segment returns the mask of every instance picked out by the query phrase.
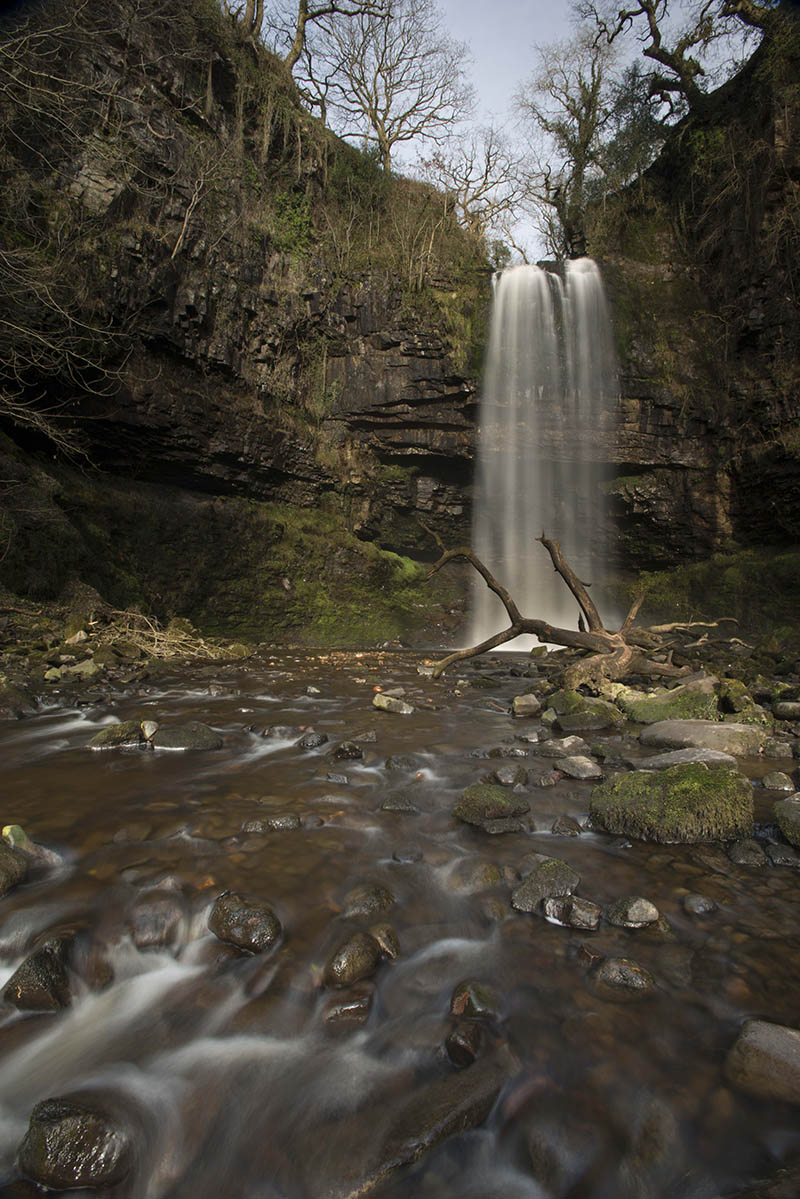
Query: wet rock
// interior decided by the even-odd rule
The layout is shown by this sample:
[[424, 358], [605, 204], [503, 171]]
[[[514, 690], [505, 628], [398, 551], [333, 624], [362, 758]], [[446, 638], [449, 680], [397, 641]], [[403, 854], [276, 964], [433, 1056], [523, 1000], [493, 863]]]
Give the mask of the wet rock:
[[765, 789], [781, 791], [791, 793], [795, 791], [795, 786], [789, 775], [781, 771], [772, 771], [763, 776], [761, 781]]
[[800, 1030], [755, 1019], [746, 1021], [725, 1061], [725, 1073], [729, 1081], [737, 1088], [758, 1097], [800, 1104]]
[[298, 747], [305, 750], [311, 750], [316, 749], [327, 743], [329, 739], [326, 733], [309, 730], [297, 743]]
[[644, 729], [640, 736], [640, 742], [644, 745], [659, 747], [714, 749], [737, 757], [758, 755], [768, 735], [767, 729], [752, 725], [733, 723], [717, 723], [712, 721], [691, 719], [683, 720], [672, 719], [657, 722]]
[[478, 1057], [483, 1043], [484, 1033], [480, 1024], [473, 1020], [459, 1020], [445, 1039], [445, 1051], [449, 1060], [456, 1068], [461, 1069], [471, 1065]]
[[527, 717], [535, 717], [540, 713], [542, 706], [540, 701], [535, 694], [523, 694], [517, 696], [512, 699], [511, 710], [514, 717], [522, 718]]
[[615, 697], [615, 702], [628, 718], [639, 723], [650, 725], [660, 722], [712, 720], [718, 715], [718, 705], [714, 690], [714, 679], [709, 676], [703, 687], [696, 683], [678, 686], [671, 689], [660, 688], [648, 693], [642, 693], [626, 687], [621, 688]]
[[393, 754], [386, 757], [384, 761], [385, 768], [390, 771], [394, 770], [411, 772], [419, 770], [423, 764], [422, 759], [410, 754]]
[[329, 772], [326, 777], [327, 781], [342, 786], [350, 784], [347, 775], [344, 774]]
[[512, 787], [518, 785], [524, 785], [527, 781], [527, 773], [524, 767], [517, 765], [509, 764], [505, 764], [498, 767], [491, 775], [491, 781], [505, 787]]
[[610, 998], [625, 1000], [645, 998], [656, 990], [655, 980], [646, 969], [631, 959], [621, 958], [607, 958], [592, 971], [591, 978], [594, 989], [600, 994]]
[[298, 813], [288, 812], [275, 812], [263, 818], [263, 823], [269, 831], [288, 831], [297, 829], [301, 827], [301, 821]]
[[451, 995], [450, 1012], [452, 1016], [472, 1019], [483, 1018], [492, 1020], [500, 1017], [500, 1001], [497, 992], [489, 985], [480, 981], [472, 980], [465, 980], [456, 985]]
[[220, 749], [224, 743], [222, 737], [207, 725], [198, 721], [190, 721], [180, 725], [168, 726], [160, 726], [152, 739], [152, 744], [159, 749], [179, 750], [184, 751], [192, 750], [203, 751]]
[[473, 860], [462, 860], [455, 863], [448, 875], [446, 884], [449, 890], [455, 890], [476, 893], [497, 886], [503, 882], [503, 875], [498, 866], [493, 863]]
[[53, 938], [35, 949], [20, 965], [5, 985], [3, 992], [3, 1000], [21, 1011], [40, 1012], [55, 1012], [68, 1007], [72, 999], [69, 977], [66, 965], [70, 943], [64, 938]]
[[572, 928], [587, 930], [595, 930], [599, 925], [602, 913], [600, 905], [573, 895], [562, 897], [553, 897], [543, 900], [543, 912], [546, 919]]
[[128, 924], [133, 942], [139, 950], [164, 949], [174, 949], [182, 944], [188, 924], [188, 913], [182, 895], [173, 891], [151, 891], [138, 896], [128, 914]]
[[330, 756], [334, 761], [359, 760], [363, 758], [363, 752], [360, 746], [351, 740], [342, 741], [330, 751]]
[[602, 779], [603, 772], [599, 764], [587, 756], [580, 755], [559, 759], [555, 763], [555, 767], [569, 778], [580, 780]]
[[554, 786], [560, 780], [561, 776], [555, 769], [545, 768], [540, 770], [535, 769], [528, 771], [528, 785], [543, 788]]
[[327, 962], [323, 977], [325, 984], [332, 987], [341, 987], [350, 985], [373, 974], [381, 959], [381, 950], [374, 937], [364, 932], [357, 932], [340, 945]]
[[577, 821], [573, 818], [565, 815], [561, 815], [556, 818], [551, 828], [552, 835], [563, 836], [568, 836], [572, 837], [581, 835], [582, 831], [581, 827]]
[[121, 1181], [130, 1170], [132, 1149], [128, 1133], [107, 1114], [78, 1100], [51, 1098], [37, 1104], [31, 1114], [29, 1127], [19, 1149], [19, 1167], [24, 1176], [45, 1187], [57, 1190], [67, 1189], [109, 1187]]
[[554, 758], [589, 755], [589, 744], [581, 738], [576, 736], [569, 736], [564, 738], [551, 738], [532, 746], [530, 752], [537, 756]]
[[712, 898], [696, 893], [691, 893], [683, 897], [682, 905], [685, 911], [689, 914], [695, 916], [703, 916], [712, 914], [718, 910], [718, 905]]
[[394, 696], [379, 692], [374, 695], [373, 702], [373, 706], [382, 711], [399, 715], [409, 715], [413, 714], [415, 710], [413, 706], [405, 701]]
[[608, 922], [618, 927], [629, 928], [641, 928], [654, 923], [659, 919], [659, 911], [650, 901], [643, 897], [637, 896], [628, 896], [617, 900], [608, 907], [605, 914]]
[[271, 947], [281, 936], [282, 930], [280, 922], [271, 907], [261, 901], [247, 898], [236, 892], [224, 892], [215, 902], [209, 916], [208, 927], [221, 941], [252, 953], [260, 953]]
[[59, 865], [63, 859], [58, 854], [34, 842], [19, 824], [5, 825], [2, 830], [2, 838], [11, 849], [22, 855], [29, 864], [40, 867], [51, 867]]
[[796, 867], [800, 866], [800, 856], [795, 849], [783, 844], [769, 842], [765, 847], [767, 855], [772, 865], [778, 867]]
[[748, 780], [724, 768], [709, 768], [702, 763], [674, 766], [658, 772], [637, 772], [617, 775], [595, 788], [590, 801], [590, 817], [594, 826], [610, 832], [663, 843], [731, 839], [752, 833], [754, 818], [752, 790]]
[[360, 916], [371, 917], [389, 909], [395, 904], [395, 897], [389, 888], [378, 884], [362, 883], [350, 890], [345, 896], [343, 902], [343, 915], [348, 918]]
[[506, 817], [508, 818], [499, 818], [485, 821], [480, 825], [482, 831], [489, 835], [499, 835], [516, 832], [526, 832], [530, 831], [530, 822], [524, 818]]
[[510, 794], [503, 788], [494, 784], [476, 783], [467, 788], [452, 810], [454, 816], [467, 823], [482, 826], [488, 821], [501, 820], [523, 815], [529, 811], [530, 805], [524, 797], [514, 794]]
[[772, 705], [772, 709], [775, 716], [783, 720], [790, 720], [795, 721], [800, 720], [800, 702], [796, 701], [777, 701]]
[[381, 811], [407, 813], [418, 813], [419, 809], [413, 801], [412, 795], [408, 788], [390, 793], [381, 804]]
[[525, 876], [522, 883], [512, 892], [511, 903], [516, 910], [526, 912], [535, 912], [543, 900], [547, 898], [570, 895], [580, 883], [580, 877], [565, 861], [540, 854], [531, 854], [524, 860], [523, 867]]
[[95, 750], [116, 748], [116, 747], [142, 744], [145, 739], [142, 732], [141, 722], [136, 720], [130, 720], [111, 725], [99, 731], [88, 743], [89, 748]]
[[491, 758], [518, 759], [527, 758], [529, 751], [522, 746], [510, 745], [494, 747], [488, 751], [488, 754], [482, 755]]
[[4, 843], [0, 843], [0, 896], [4, 895], [25, 878], [28, 871], [28, 863], [24, 855], [11, 848]]
[[699, 763], [705, 763], [711, 766], [716, 765], [732, 767], [736, 767], [736, 757], [721, 751], [701, 748], [690, 748], [670, 751], [642, 759], [631, 761], [630, 765], [637, 769], [644, 770], [661, 770], [677, 765]]
[[[800, 848], [800, 791], [791, 796], [776, 802], [773, 809], [779, 829], [788, 842], [796, 848]], [[0, 872], [3, 864], [0, 861]]]
[[367, 1020], [372, 1007], [375, 990], [374, 983], [362, 981], [342, 992], [327, 999], [323, 1009], [323, 1018], [327, 1024], [339, 1027], [356, 1027], [364, 1024]]
[[737, 841], [729, 848], [728, 855], [731, 861], [738, 865], [757, 868], [764, 867], [768, 864], [766, 853], [760, 843], [753, 838], [745, 838]]
[[375, 940], [383, 957], [390, 960], [395, 960], [400, 954], [400, 943], [396, 932], [392, 926], [387, 923], [378, 923], [370, 927], [368, 931], [370, 936]]

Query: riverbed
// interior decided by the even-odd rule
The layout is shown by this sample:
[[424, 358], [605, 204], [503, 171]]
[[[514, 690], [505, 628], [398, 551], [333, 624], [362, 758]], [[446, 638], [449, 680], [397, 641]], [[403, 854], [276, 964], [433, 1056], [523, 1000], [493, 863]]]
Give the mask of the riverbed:
[[[50, 1097], [87, 1096], [115, 1113], [134, 1145], [130, 1171], [107, 1193], [138, 1199], [311, 1199], [355, 1195], [706, 1199], [739, 1194], [800, 1152], [797, 1108], [741, 1093], [725, 1079], [724, 1059], [747, 1017], [800, 1026], [800, 875], [795, 867], [735, 865], [721, 846], [636, 844], [586, 827], [592, 783], [549, 774], [522, 736], [542, 728], [536, 719], [513, 718], [509, 702], [530, 685], [531, 660], [510, 654], [477, 661], [437, 681], [420, 653], [284, 652], [229, 665], [201, 664], [67, 706], [55, 698], [35, 716], [0, 723], [4, 824], [17, 824], [52, 856], [0, 901], [0, 984], [4, 984], [43, 936], [70, 935], [78, 947], [70, 972], [71, 1002], [61, 1011], [38, 1013], [0, 1006], [0, 1196], [41, 1194], [20, 1176], [16, 1155], [34, 1104]], [[565, 860], [581, 877], [578, 893], [604, 907], [629, 894], [648, 898], [663, 917], [655, 927], [578, 930], [512, 909], [509, 897], [532, 850]], [[493, 836], [454, 819], [450, 811], [465, 788], [505, 765], [519, 766], [517, 789], [531, 802], [530, 827]], [[207, 929], [212, 903], [227, 889], [268, 903], [280, 919], [282, 935], [266, 953], [248, 954], [223, 943]], [[146, 746], [92, 752], [87, 745], [98, 730], [128, 719], [207, 724], [222, 736], [222, 749], [180, 752]], [[345, 988], [331, 987], [325, 964], [347, 937], [379, 920], [396, 934], [396, 947], [367, 978]], [[593, 968], [604, 958], [634, 959], [656, 982], [642, 998], [609, 994], [592, 985]], [[453, 1051], [453, 995], [464, 982], [480, 984], [491, 998], [478, 1014], [466, 1064]], [[609, 763], [641, 753], [632, 727], [591, 736]], [[768, 829], [769, 797], [758, 784], [767, 765], [791, 771], [793, 762], [744, 761], [739, 768], [756, 783], [756, 820]], [[359, 887], [390, 893], [380, 913], [349, 914]], [[376, 691], [398, 693], [415, 711], [403, 716], [373, 707]], [[683, 899], [699, 892], [717, 906], [704, 916], [687, 911]], [[315, 747], [300, 746], [310, 729], [328, 738]]]

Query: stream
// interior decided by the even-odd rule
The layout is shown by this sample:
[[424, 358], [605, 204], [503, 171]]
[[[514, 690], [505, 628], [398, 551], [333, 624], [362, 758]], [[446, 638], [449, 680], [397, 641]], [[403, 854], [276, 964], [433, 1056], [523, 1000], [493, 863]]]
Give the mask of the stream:
[[[797, 1108], [740, 1093], [724, 1079], [724, 1058], [748, 1016], [800, 1026], [800, 874], [793, 868], [735, 866], [722, 846], [637, 844], [586, 829], [571, 837], [550, 832], [558, 816], [585, 822], [593, 783], [541, 777], [543, 762], [519, 736], [543, 726], [509, 715], [510, 698], [528, 689], [530, 660], [511, 654], [476, 661], [437, 681], [421, 674], [422, 654], [377, 652], [270, 653], [233, 665], [185, 666], [135, 690], [108, 693], [81, 707], [52, 706], [27, 719], [0, 721], [4, 824], [18, 824], [54, 858], [0, 900], [0, 989], [43, 936], [74, 936], [70, 1005], [57, 1012], [22, 1012], [0, 1003], [0, 1197], [42, 1194], [20, 1174], [16, 1156], [34, 1104], [51, 1097], [88, 1096], [115, 1114], [132, 1139], [128, 1176], [102, 1193], [132, 1199], [336, 1199], [358, 1195], [525, 1199], [717, 1199], [740, 1194], [800, 1151]], [[513, 909], [508, 899], [531, 850], [562, 858], [582, 876], [578, 894], [604, 906], [625, 895], [642, 895], [656, 905], [669, 927], [573, 929]], [[510, 762], [527, 771], [532, 830], [490, 835], [452, 818], [451, 808], [466, 787]], [[112, 721], [203, 721], [221, 735], [224, 748], [205, 752], [136, 748], [90, 752], [86, 743]], [[207, 929], [212, 902], [227, 889], [270, 903], [284, 930], [274, 947], [253, 956], [223, 943]], [[400, 948], [366, 979], [341, 990], [326, 984], [325, 965], [346, 937], [379, 921], [392, 925]], [[590, 968], [603, 957], [633, 958], [656, 979], [652, 994], [627, 1002], [593, 988]], [[465, 980], [483, 984], [494, 997], [478, 1020], [465, 1066], [444, 1048], [456, 1023], [450, 998]], [[385, 887], [394, 901], [377, 915], [346, 915], [361, 884]], [[631, 728], [585, 737], [622, 756], [644, 755]], [[405, 717], [373, 708], [374, 688], [401, 689], [415, 710]], [[692, 916], [681, 901], [696, 892], [715, 900], [715, 912]], [[768, 767], [792, 770], [794, 763], [752, 761], [740, 765], [756, 783]], [[756, 787], [756, 820], [770, 820], [765, 789]], [[315, 749], [297, 744], [310, 728], [328, 737]], [[361, 757], [337, 757], [342, 742], [358, 745]]]

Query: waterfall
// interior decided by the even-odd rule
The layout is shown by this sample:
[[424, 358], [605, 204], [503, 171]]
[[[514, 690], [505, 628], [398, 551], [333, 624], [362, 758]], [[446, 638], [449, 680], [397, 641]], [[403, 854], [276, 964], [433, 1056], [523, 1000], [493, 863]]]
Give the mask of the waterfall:
[[[477, 553], [514, 598], [523, 616], [538, 617], [574, 629], [579, 611], [560, 578], [554, 574], [547, 552], [536, 540], [543, 532], [559, 541], [566, 558], [584, 581], [593, 584], [591, 593], [602, 613], [602, 587], [608, 576], [609, 528], [603, 484], [614, 425], [618, 383], [611, 327], [599, 269], [591, 259], [566, 262], [563, 275], [528, 265], [508, 269], [496, 278], [479, 420], [473, 543]], [[470, 643], [476, 643], [507, 626], [508, 619], [498, 599], [478, 580], [474, 589]], [[537, 642], [529, 637], [513, 642], [513, 648], [526, 648]]]

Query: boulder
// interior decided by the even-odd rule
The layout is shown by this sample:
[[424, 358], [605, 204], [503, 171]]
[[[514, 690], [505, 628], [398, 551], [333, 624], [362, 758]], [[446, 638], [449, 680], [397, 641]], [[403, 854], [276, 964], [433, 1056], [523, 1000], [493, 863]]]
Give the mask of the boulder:
[[640, 733], [640, 742], [644, 745], [659, 747], [712, 749], [736, 756], [753, 756], [758, 755], [768, 735], [768, 730], [757, 726], [737, 723], [720, 723], [712, 721], [688, 719], [684, 720], [670, 719], [652, 724]]
[[90, 1106], [86, 1102], [69, 1099], [51, 1098], [37, 1104], [32, 1111], [28, 1130], [19, 1149], [19, 1164], [22, 1174], [39, 1185], [56, 1190], [109, 1187], [121, 1181], [129, 1171], [131, 1163], [131, 1145], [129, 1135], [109, 1115]]
[[773, 809], [780, 831], [789, 843], [796, 848], [800, 848], [800, 791], [776, 802]]
[[171, 726], [165, 726], [161, 725], [152, 738], [152, 743], [156, 748], [185, 751], [190, 750], [215, 750], [221, 748], [223, 744], [223, 738], [207, 725], [198, 721], [189, 721], [184, 724]]
[[221, 941], [252, 953], [260, 953], [271, 947], [281, 936], [282, 930], [280, 922], [270, 906], [258, 900], [249, 899], [236, 892], [224, 892], [215, 902], [209, 916], [208, 927]]
[[653, 903], [641, 896], [627, 896], [613, 902], [606, 910], [606, 919], [612, 925], [631, 929], [644, 927], [658, 921], [660, 913]]
[[579, 929], [590, 930], [596, 929], [599, 925], [602, 914], [601, 906], [593, 902], [573, 895], [563, 897], [554, 897], [543, 900], [543, 912], [546, 919], [559, 924]]
[[774, 1099], [800, 1105], [800, 1030], [760, 1020], [754, 1019], [746, 1022], [725, 1060], [725, 1075], [736, 1088], [761, 1098]]
[[730, 754], [717, 750], [701, 748], [689, 748], [670, 751], [627, 763], [639, 770], [663, 770], [675, 765], [691, 764], [700, 762], [712, 766], [721, 766], [736, 767], [736, 758]]
[[374, 937], [365, 932], [357, 932], [351, 936], [336, 949], [327, 962], [323, 976], [325, 984], [332, 987], [344, 987], [368, 977], [374, 973], [382, 957], [381, 949]]
[[675, 766], [653, 773], [639, 771], [615, 776], [595, 788], [590, 801], [590, 816], [594, 824], [608, 832], [664, 843], [728, 840], [750, 835], [753, 831], [754, 813], [752, 790], [748, 781], [736, 773], [723, 768], [710, 769], [702, 763]]
[[477, 783], [466, 788], [452, 810], [453, 815], [464, 822], [479, 826], [483, 826], [487, 822], [513, 818], [527, 813], [530, 808], [528, 801], [523, 797], [495, 784]]
[[751, 837], [738, 840], [729, 848], [728, 855], [731, 861], [738, 865], [756, 868], [763, 868], [769, 863], [764, 849], [758, 841]]
[[552, 758], [587, 755], [589, 751], [589, 746], [586, 741], [577, 736], [569, 736], [564, 738], [551, 738], [532, 746], [530, 752], [537, 756]]
[[546, 898], [571, 895], [580, 883], [580, 876], [564, 861], [541, 854], [530, 854], [523, 865], [529, 866], [522, 883], [512, 892], [511, 903], [516, 910], [533, 913]]
[[667, 689], [662, 688], [646, 693], [624, 687], [619, 690], [615, 698], [616, 704], [629, 719], [649, 725], [665, 721], [680, 721], [697, 719], [712, 720], [719, 714], [713, 679], [707, 678], [705, 686], [694, 683]]
[[414, 713], [415, 709], [412, 705], [401, 699], [384, 693], [376, 693], [373, 699], [373, 706], [378, 709], [386, 712], [401, 715], [410, 715]]
[[516, 717], [536, 717], [541, 711], [542, 706], [540, 700], [533, 694], [527, 693], [521, 695], [515, 696], [512, 701], [512, 714]]
[[66, 966], [69, 944], [64, 938], [54, 938], [36, 948], [20, 965], [5, 985], [3, 992], [3, 1000], [21, 1011], [42, 1012], [55, 1012], [70, 1006], [72, 995]]
[[4, 895], [25, 878], [28, 870], [28, 863], [25, 856], [0, 841], [0, 896]]
[[577, 755], [555, 760], [555, 768], [568, 777], [578, 780], [588, 780], [602, 778], [603, 772], [599, 764], [589, 757], [584, 755]]
[[115, 748], [120, 746], [137, 745], [142, 744], [145, 740], [142, 733], [141, 722], [136, 720], [128, 720], [111, 725], [99, 731], [88, 743], [89, 748], [95, 750]]
[[621, 727], [624, 723], [624, 717], [618, 707], [606, 700], [588, 697], [575, 691], [560, 690], [547, 697], [548, 706], [558, 715], [556, 722], [561, 730], [568, 733], [584, 729], [598, 729], [610, 727]]

